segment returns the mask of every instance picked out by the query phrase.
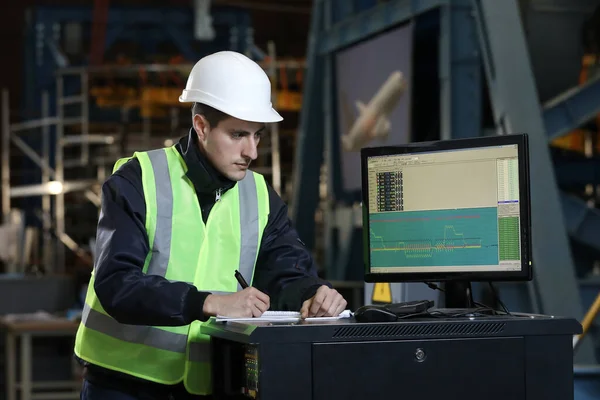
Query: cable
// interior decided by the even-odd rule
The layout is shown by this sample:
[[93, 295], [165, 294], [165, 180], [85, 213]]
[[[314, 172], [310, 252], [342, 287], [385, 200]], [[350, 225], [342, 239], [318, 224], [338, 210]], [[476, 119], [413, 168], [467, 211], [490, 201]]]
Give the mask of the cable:
[[496, 290], [491, 281], [488, 283], [496, 301], [501, 305], [506, 314], [511, 315], [507, 308], [501, 300]]
[[435, 309], [426, 310], [420, 313], [401, 315], [397, 316], [397, 320], [416, 318], [420, 317], [441, 318], [477, 317], [489, 317], [501, 315], [505, 315], [504, 312], [496, 310], [487, 306], [471, 309], [462, 309], [454, 311]]
[[472, 309], [462, 309], [456, 311], [438, 310], [433, 310], [429, 312], [429, 315], [433, 317], [453, 318], [458, 317], [487, 317], [492, 316], [505, 315], [504, 312], [497, 310], [487, 306], [482, 306]]
[[433, 283], [429, 282], [424, 282], [428, 287], [434, 290], [438, 290], [442, 292], [445, 292], [445, 290], [441, 288], [437, 285]]
[[[496, 299], [503, 309], [502, 311], [494, 309], [494, 308], [478, 302], [473, 301], [473, 304], [479, 307], [474, 309], [458, 313], [453, 312], [451, 313], [447, 312], [433, 311], [448, 317], [455, 316], [461, 316], [479, 314], [484, 310], [492, 312], [492, 315], [511, 315], [508, 310], [499, 298], [491, 282], [488, 282]], [[438, 290], [442, 292], [446, 291], [440, 287], [436, 284], [429, 282], [424, 282], [428, 287], [434, 290]], [[435, 316], [430, 314], [428, 315]], [[429, 311], [426, 312], [429, 313]]]

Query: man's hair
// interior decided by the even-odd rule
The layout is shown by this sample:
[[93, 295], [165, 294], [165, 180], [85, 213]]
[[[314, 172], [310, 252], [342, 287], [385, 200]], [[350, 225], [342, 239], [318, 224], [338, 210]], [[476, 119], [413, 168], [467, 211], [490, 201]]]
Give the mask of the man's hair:
[[226, 114], [210, 106], [200, 103], [195, 102], [192, 107], [192, 117], [196, 115], [196, 114], [203, 115], [210, 125], [211, 128], [215, 128], [220, 122], [230, 117]]

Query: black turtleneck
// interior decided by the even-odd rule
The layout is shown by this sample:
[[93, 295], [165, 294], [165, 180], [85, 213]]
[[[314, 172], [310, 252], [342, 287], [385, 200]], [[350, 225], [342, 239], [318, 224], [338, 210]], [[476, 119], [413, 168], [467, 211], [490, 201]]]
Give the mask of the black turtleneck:
[[235, 186], [235, 182], [227, 178], [217, 171], [201, 152], [198, 143], [198, 138], [195, 132], [192, 128], [187, 136], [180, 139], [176, 146], [176, 148], [183, 157], [188, 167], [187, 175], [194, 185], [198, 197], [202, 212], [205, 224], [209, 214], [215, 202], [216, 191], [220, 189], [222, 193]]

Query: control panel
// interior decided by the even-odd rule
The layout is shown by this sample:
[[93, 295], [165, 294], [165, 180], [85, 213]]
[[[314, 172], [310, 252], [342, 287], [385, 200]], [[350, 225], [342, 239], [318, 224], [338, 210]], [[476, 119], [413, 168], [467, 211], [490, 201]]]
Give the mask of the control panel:
[[244, 364], [244, 378], [243, 393], [248, 397], [254, 399], [258, 399], [259, 383], [259, 353], [257, 345], [245, 345]]

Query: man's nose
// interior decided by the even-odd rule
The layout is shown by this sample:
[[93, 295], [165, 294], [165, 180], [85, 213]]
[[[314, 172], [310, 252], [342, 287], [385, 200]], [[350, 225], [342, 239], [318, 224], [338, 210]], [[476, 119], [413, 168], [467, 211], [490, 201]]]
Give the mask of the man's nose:
[[258, 155], [257, 148], [258, 144], [258, 140], [252, 136], [248, 136], [248, 140], [245, 143], [242, 154], [243, 156], [251, 159], [252, 160], [256, 160], [256, 159]]

